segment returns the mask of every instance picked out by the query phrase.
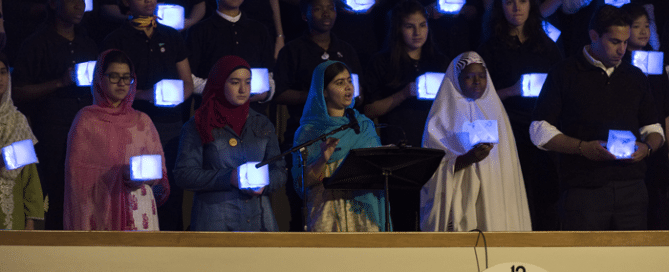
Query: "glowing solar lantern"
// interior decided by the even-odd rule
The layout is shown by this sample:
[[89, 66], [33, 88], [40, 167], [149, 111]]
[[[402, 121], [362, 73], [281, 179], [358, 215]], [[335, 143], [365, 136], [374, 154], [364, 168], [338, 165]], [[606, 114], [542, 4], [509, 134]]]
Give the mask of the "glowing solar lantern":
[[269, 77], [269, 73], [267, 68], [251, 68], [251, 94], [258, 94], [270, 91]]
[[352, 73], [351, 76], [352, 83], [354, 87], [354, 98], [359, 96], [360, 94], [359, 78], [358, 74]]
[[184, 101], [183, 85], [183, 80], [167, 79], [163, 79], [154, 85], [155, 105], [165, 107], [172, 107], [178, 105]]
[[545, 32], [549, 38], [555, 42], [557, 42], [558, 39], [561, 33], [561, 31], [547, 21], [542, 21], [542, 26]]
[[169, 26], [177, 30], [180, 30], [184, 28], [184, 8], [178, 5], [162, 4], [157, 4], [157, 10], [156, 15], [158, 18], [158, 23]]
[[12, 170], [34, 163], [38, 163], [32, 140], [28, 139], [12, 143], [8, 146], [2, 148], [2, 154], [6, 170]]
[[661, 75], [663, 71], [663, 66], [664, 57], [663, 52], [651, 51], [632, 51], [632, 64], [642, 70], [645, 74], [654, 75]]
[[636, 138], [632, 132], [628, 131], [610, 130], [608, 140], [606, 144], [606, 149], [618, 159], [624, 159], [631, 158], [632, 153], [634, 153], [636, 148]]
[[93, 10], [93, 0], [85, 0], [85, 12], [89, 12]]
[[269, 185], [269, 177], [268, 164], [258, 168], [254, 166], [260, 162], [248, 162], [237, 167], [238, 173], [238, 177], [239, 183], [238, 185], [239, 189], [254, 189], [263, 187]]
[[522, 97], [537, 97], [539, 94], [546, 79], [547, 75], [546, 73], [532, 73], [530, 74], [522, 74], [521, 79]]
[[130, 158], [131, 180], [137, 181], [161, 179], [163, 177], [162, 160], [161, 155], [140, 155], [138, 156], [134, 156]]
[[463, 123], [462, 128], [463, 135], [468, 138], [465, 138], [465, 144], [468, 144], [468, 149], [470, 149], [476, 145], [480, 143], [498, 143], [498, 131], [497, 120], [476, 120], [470, 123], [466, 121]]
[[439, 0], [438, 3], [438, 9], [440, 13], [447, 14], [458, 14], [462, 8], [465, 4], [466, 0]]
[[617, 7], [621, 7], [625, 4], [627, 4], [631, 2], [630, 0], [605, 0], [605, 4], [612, 5]]
[[351, 9], [352, 10], [357, 13], [363, 13], [367, 11], [375, 4], [375, 0], [346, 0], [346, 3]]
[[85, 62], [79, 63], [75, 65], [76, 81], [77, 86], [91, 86], [92, 81], [93, 81], [95, 65], [96, 65], [96, 61], [87, 61], [89, 62]]
[[417, 88], [418, 94], [418, 99], [427, 100], [434, 100], [439, 90], [441, 84], [445, 75], [444, 73], [427, 72], [416, 79]]

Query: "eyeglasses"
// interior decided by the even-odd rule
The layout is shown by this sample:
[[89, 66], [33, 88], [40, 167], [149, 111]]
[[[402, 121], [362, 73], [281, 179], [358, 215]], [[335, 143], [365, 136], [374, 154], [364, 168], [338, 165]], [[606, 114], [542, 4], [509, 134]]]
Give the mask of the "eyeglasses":
[[106, 76], [111, 84], [115, 84], [119, 83], [121, 79], [123, 80], [124, 84], [132, 84], [135, 82], [135, 78], [133, 76], [129, 75], [121, 76], [117, 73], [109, 73], [103, 75]]

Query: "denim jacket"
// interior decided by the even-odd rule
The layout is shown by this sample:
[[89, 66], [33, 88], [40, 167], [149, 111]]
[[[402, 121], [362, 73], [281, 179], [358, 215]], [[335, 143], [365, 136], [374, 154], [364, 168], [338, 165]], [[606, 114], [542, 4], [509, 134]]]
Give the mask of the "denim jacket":
[[277, 231], [278, 227], [271, 207], [268, 195], [285, 184], [286, 178], [285, 161], [281, 159], [269, 165], [269, 171], [270, 183], [260, 196], [252, 196], [230, 185], [230, 176], [234, 169], [247, 162], [259, 162], [273, 157], [280, 154], [277, 137], [273, 126], [269, 119], [251, 109], [241, 135], [238, 135], [228, 126], [211, 130], [215, 141], [203, 145], [193, 117], [182, 128], [177, 160], [174, 170], [176, 184], [186, 190], [195, 191], [191, 217], [191, 229], [197, 231]]

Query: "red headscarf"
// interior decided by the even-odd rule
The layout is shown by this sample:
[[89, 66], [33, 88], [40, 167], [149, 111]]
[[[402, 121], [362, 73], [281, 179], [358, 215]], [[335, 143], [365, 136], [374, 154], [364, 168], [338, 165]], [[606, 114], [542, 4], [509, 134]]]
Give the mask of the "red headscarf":
[[196, 111], [195, 116], [196, 127], [200, 135], [203, 145], [213, 141], [212, 129], [219, 128], [229, 125], [238, 135], [241, 135], [242, 129], [246, 121], [249, 110], [249, 99], [243, 105], [237, 106], [230, 103], [225, 97], [225, 83], [230, 75], [236, 70], [242, 68], [250, 70], [249, 64], [243, 59], [237, 56], [230, 55], [220, 58], [210, 71], [203, 93], [203, 103], [200, 108]]

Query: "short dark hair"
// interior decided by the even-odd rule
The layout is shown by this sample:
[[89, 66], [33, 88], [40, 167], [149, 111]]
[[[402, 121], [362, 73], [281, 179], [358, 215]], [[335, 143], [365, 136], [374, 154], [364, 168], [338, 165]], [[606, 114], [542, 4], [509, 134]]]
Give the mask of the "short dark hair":
[[134, 67], [132, 62], [128, 56], [122, 51], [118, 50], [111, 50], [105, 57], [102, 64], [102, 71], [103, 73], [107, 70], [111, 63], [123, 63], [128, 65], [132, 74], [134, 74]]
[[[306, 15], [309, 10], [309, 8], [313, 3], [316, 0], [300, 0], [299, 3], [299, 7], [302, 15]], [[331, 0], [335, 6], [336, 8], [338, 0]]]
[[600, 36], [609, 31], [610, 26], [631, 26], [632, 20], [630, 16], [625, 12], [621, 9], [611, 5], [604, 5], [598, 10], [594, 13], [590, 21], [589, 28], [590, 30], [594, 30]]
[[631, 20], [633, 21], [641, 17], [641, 16], [645, 16], [649, 21], [650, 19], [649, 15], [643, 5], [636, 3], [629, 3], [622, 6], [621, 9], [629, 15]]
[[330, 65], [326, 68], [324, 72], [323, 86], [324, 90], [334, 78], [338, 75], [344, 71], [348, 71], [350, 75], [350, 70], [344, 63], [340, 62], [337, 62]]

